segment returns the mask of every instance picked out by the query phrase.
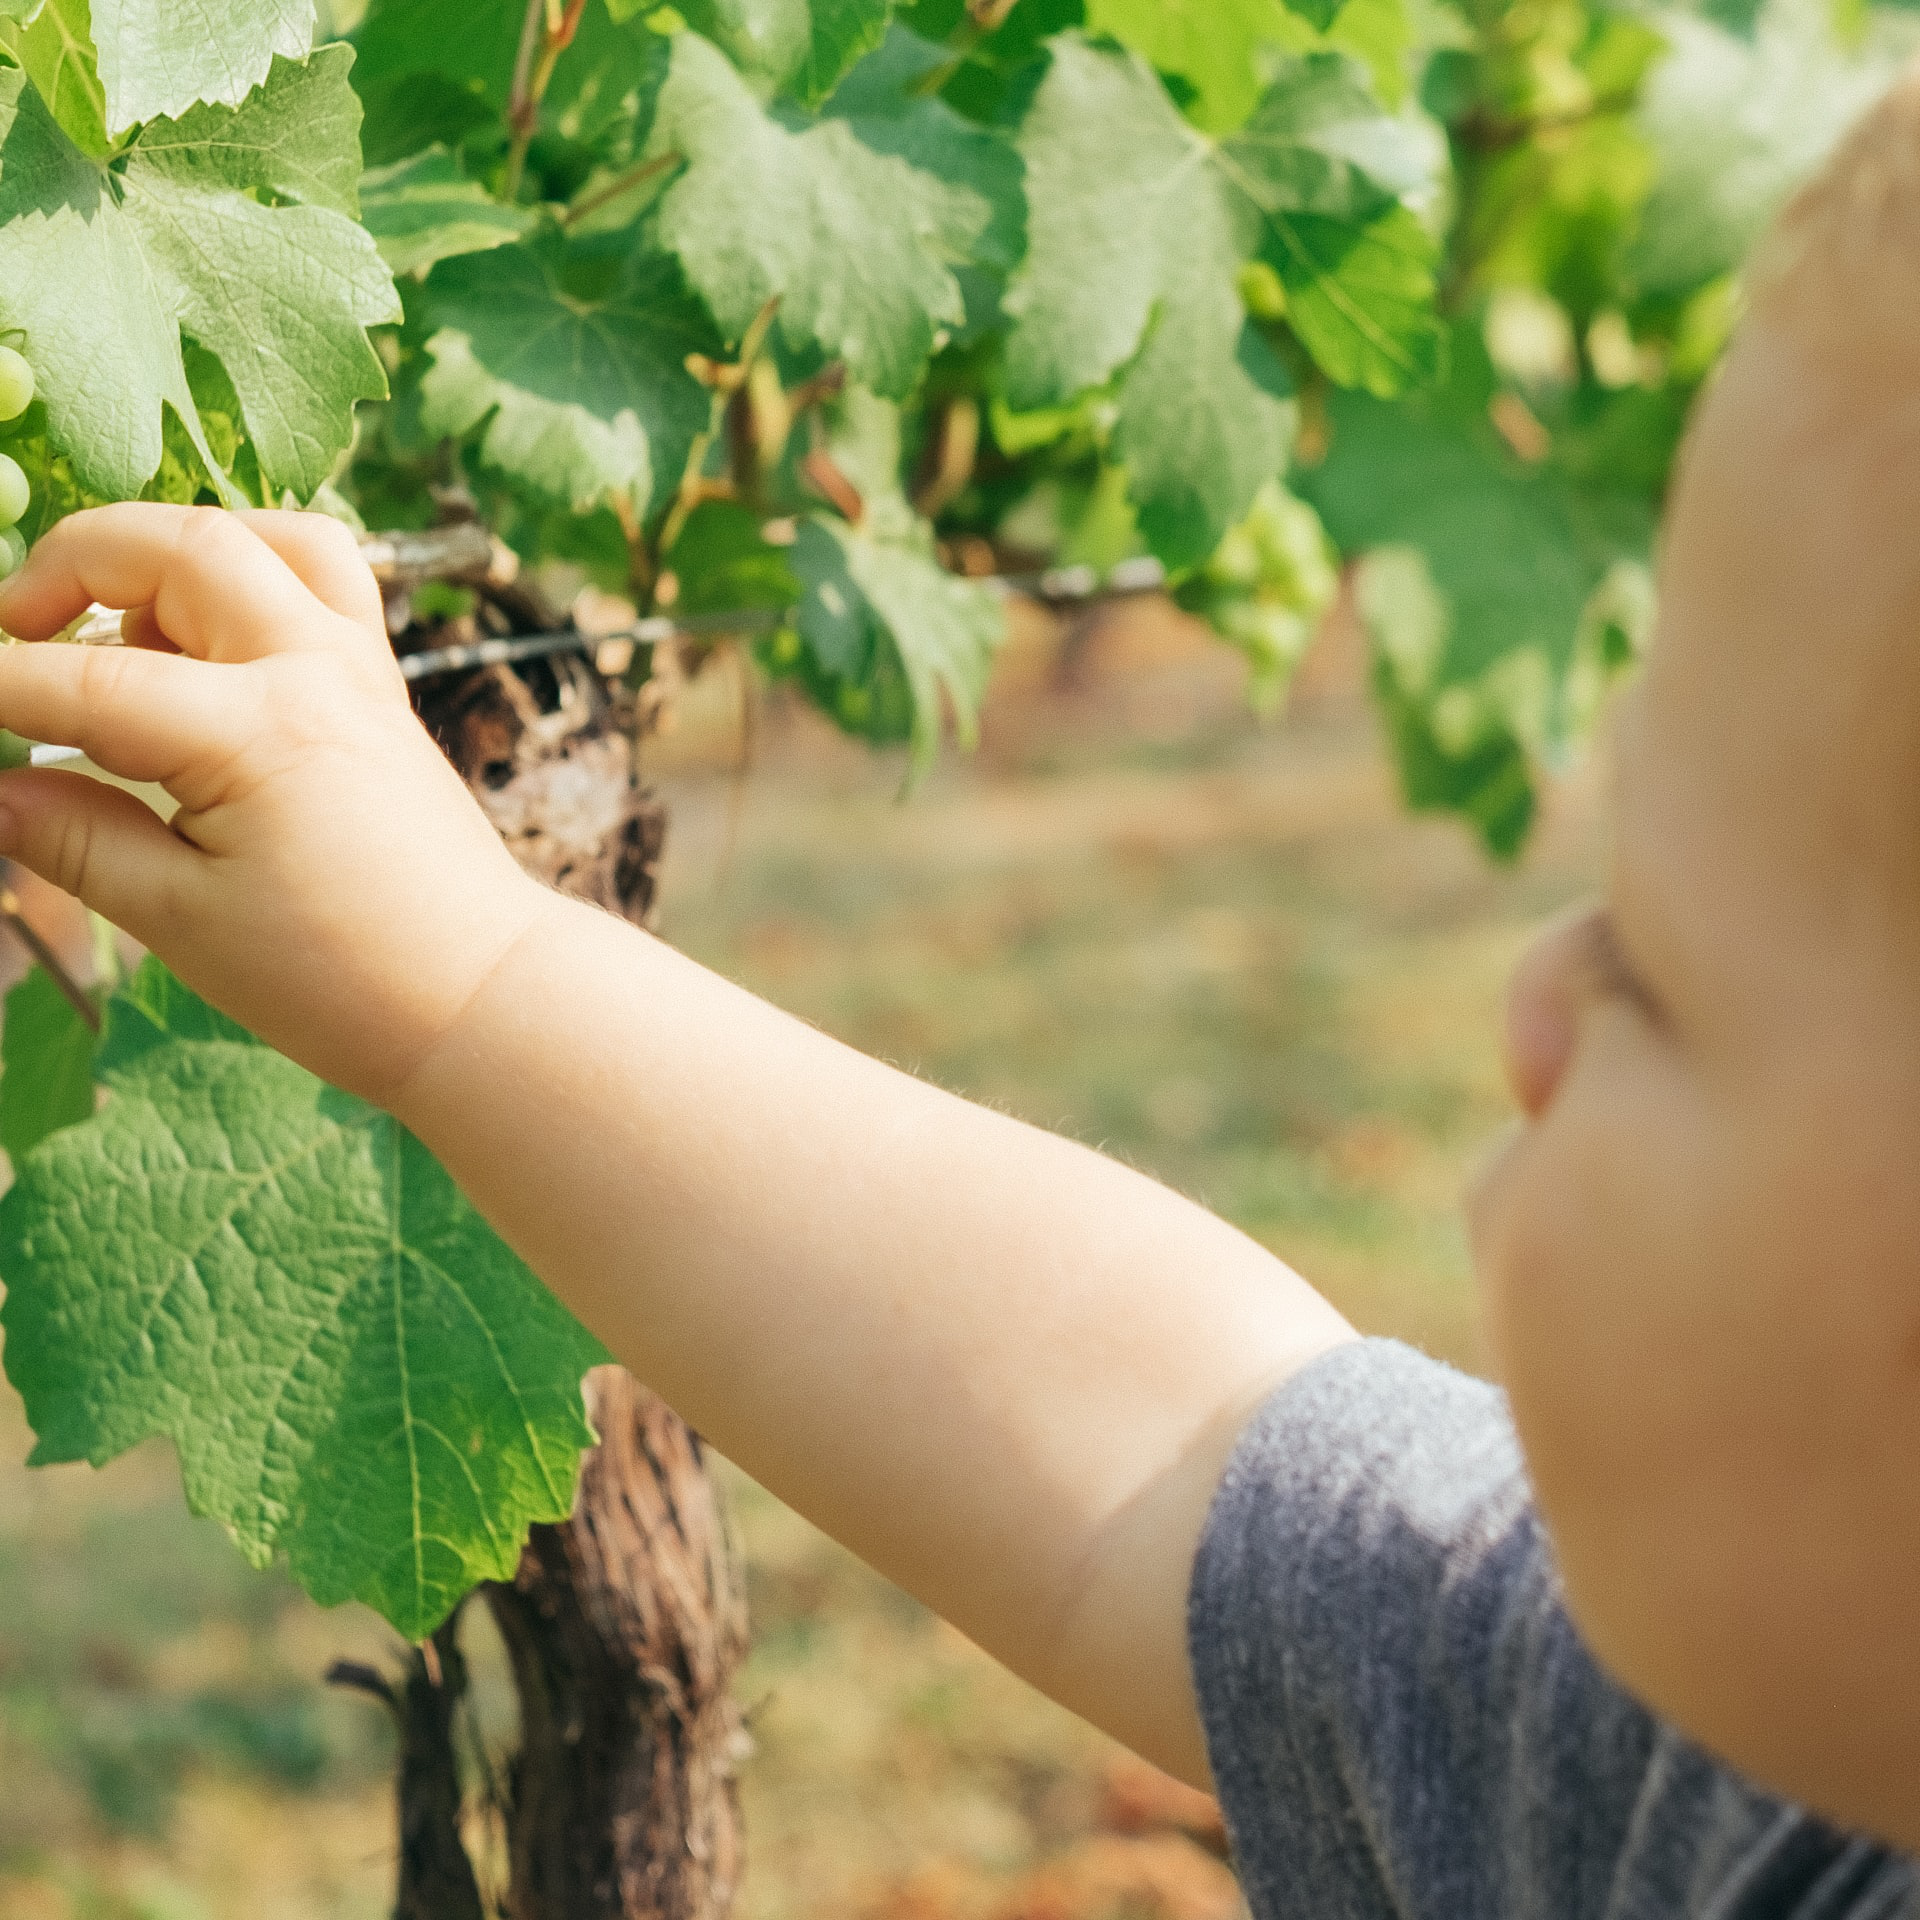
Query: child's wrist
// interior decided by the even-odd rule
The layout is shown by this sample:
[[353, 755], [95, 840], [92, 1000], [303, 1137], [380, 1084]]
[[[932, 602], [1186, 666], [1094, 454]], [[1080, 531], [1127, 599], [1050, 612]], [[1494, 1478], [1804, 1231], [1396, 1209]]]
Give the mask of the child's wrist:
[[580, 907], [529, 877], [519, 875], [511, 899], [504, 901], [491, 951], [482, 954], [470, 971], [470, 984], [439, 1027], [419, 1048], [398, 1082], [377, 1096], [378, 1103], [429, 1144], [453, 1107], [463, 1102], [471, 1070], [494, 1051], [487, 1038], [503, 1006], [519, 1003], [525, 991], [544, 998], [554, 991], [544, 950], [563, 941], [561, 926]]

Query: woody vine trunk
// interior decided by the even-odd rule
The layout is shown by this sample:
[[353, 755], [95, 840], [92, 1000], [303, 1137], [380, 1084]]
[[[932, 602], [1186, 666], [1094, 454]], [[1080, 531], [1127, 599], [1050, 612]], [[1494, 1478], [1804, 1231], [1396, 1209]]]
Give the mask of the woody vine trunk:
[[[731, 1686], [748, 1641], [743, 1591], [701, 1442], [663, 1403], [616, 1366], [588, 1377], [588, 1408], [602, 1442], [583, 1459], [575, 1513], [565, 1524], [534, 1526], [515, 1578], [480, 1589], [508, 1651], [519, 1707], [520, 1741], [502, 1776], [486, 1783], [505, 1833], [506, 1884], [495, 1894], [506, 1920], [722, 1920], [733, 1904], [744, 1856], [735, 1771], [745, 1741]], [[559, 889], [644, 923], [654, 903], [665, 811], [637, 782], [632, 751], [642, 708], [579, 653], [424, 682], [415, 706], [524, 867]], [[457, 1621], [416, 1654], [392, 1700], [401, 1731], [399, 1920], [469, 1920], [487, 1911], [488, 1863], [468, 1860], [473, 1831], [454, 1723], [467, 1676], [453, 1641]], [[561, 619], [529, 584], [502, 578], [478, 528], [451, 528], [379, 569], [396, 605], [422, 576], [478, 582], [482, 624], [557, 627]], [[402, 652], [474, 634], [402, 630]]]

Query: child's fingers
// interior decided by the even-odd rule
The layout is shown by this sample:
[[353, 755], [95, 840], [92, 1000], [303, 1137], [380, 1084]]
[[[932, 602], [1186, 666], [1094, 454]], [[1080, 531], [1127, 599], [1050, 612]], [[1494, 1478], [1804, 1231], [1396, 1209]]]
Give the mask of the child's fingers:
[[151, 605], [124, 610], [121, 627], [121, 644], [125, 646], [175, 654], [181, 650], [162, 632]]
[[381, 593], [350, 529], [322, 512], [249, 508], [237, 516], [286, 563], [316, 597], [343, 616], [372, 631], [385, 651], [390, 648]]
[[166, 784], [193, 764], [225, 764], [245, 744], [257, 717], [259, 694], [254, 678], [186, 657], [126, 647], [34, 645], [0, 648], [0, 725], [31, 740], [81, 749], [98, 767], [125, 779]]
[[119, 609], [151, 604], [159, 627], [181, 650], [204, 659], [241, 662], [277, 652], [341, 645], [349, 636], [341, 621], [313, 595], [289, 566], [239, 516], [219, 509], [128, 503], [88, 510], [61, 521], [41, 539], [20, 571], [0, 586], [0, 627], [27, 639], [45, 639], [96, 602]]
[[82, 774], [35, 769], [0, 775], [0, 854], [7, 855], [150, 945], [164, 914], [178, 911], [196, 854], [136, 796]]

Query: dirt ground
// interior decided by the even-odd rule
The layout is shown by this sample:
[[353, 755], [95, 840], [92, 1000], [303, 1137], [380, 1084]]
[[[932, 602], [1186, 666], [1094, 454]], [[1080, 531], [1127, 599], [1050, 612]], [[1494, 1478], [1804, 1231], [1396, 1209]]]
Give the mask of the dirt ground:
[[[1463, 1178], [1506, 1116], [1494, 1045], [1501, 981], [1530, 924], [1589, 883], [1600, 844], [1591, 778], [1563, 785], [1526, 860], [1494, 871], [1454, 825], [1401, 814], [1364, 699], [1355, 638], [1339, 629], [1312, 660], [1289, 716], [1264, 728], [1246, 715], [1235, 661], [1145, 603], [1075, 633], [1023, 617], [971, 759], [950, 755], [908, 805], [897, 803], [898, 771], [775, 699], [743, 731], [738, 676], [710, 670], [647, 760], [675, 807], [663, 929], [689, 951], [839, 1036], [934, 1080], [1104, 1147], [1201, 1197], [1296, 1264], [1366, 1330], [1396, 1333], [1471, 1368], [1485, 1365], [1455, 1201]], [[184, 1515], [168, 1450], [151, 1447], [104, 1470], [23, 1471], [28, 1440], [15, 1403], [0, 1392], [0, 1920], [367, 1920], [386, 1911], [392, 1848], [384, 1734], [366, 1703], [325, 1695], [316, 1678], [333, 1656], [381, 1657], [392, 1639], [371, 1615], [316, 1610], [280, 1578], [249, 1573], [216, 1529]], [[744, 1688], [756, 1749], [745, 1776], [752, 1849], [747, 1920], [1228, 1920], [1238, 1905], [1209, 1811], [1040, 1699], [752, 1485], [730, 1474], [757, 1633]]]

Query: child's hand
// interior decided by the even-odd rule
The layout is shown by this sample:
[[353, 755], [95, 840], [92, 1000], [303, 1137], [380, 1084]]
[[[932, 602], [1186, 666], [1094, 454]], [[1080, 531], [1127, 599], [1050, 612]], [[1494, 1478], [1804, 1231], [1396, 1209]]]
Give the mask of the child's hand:
[[0, 628], [41, 641], [96, 602], [130, 611], [125, 648], [40, 645], [0, 648], [0, 724], [34, 740], [78, 747], [110, 774], [161, 785], [180, 805], [169, 827], [136, 797], [81, 774], [34, 770], [0, 776], [0, 850], [76, 896], [153, 949], [195, 990], [331, 1082], [378, 1099], [395, 1091], [550, 897], [524, 876], [413, 714], [386, 635], [379, 592], [346, 529], [320, 515], [125, 504], [74, 515], [54, 528], [0, 593]]

